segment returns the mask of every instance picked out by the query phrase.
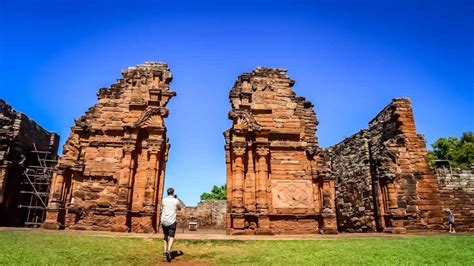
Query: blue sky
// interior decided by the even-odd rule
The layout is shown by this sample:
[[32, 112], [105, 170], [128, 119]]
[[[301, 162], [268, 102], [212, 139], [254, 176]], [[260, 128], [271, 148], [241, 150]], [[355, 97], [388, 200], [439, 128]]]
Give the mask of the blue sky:
[[213, 184], [225, 184], [224, 142], [222, 132], [230, 126], [227, 114], [229, 110], [228, 93], [238, 75], [260, 66], [288, 68], [290, 77], [296, 80], [295, 91], [314, 103], [320, 123], [317, 133], [322, 147], [327, 147], [360, 130], [394, 97], [406, 96], [412, 99], [418, 131], [431, 143], [440, 137], [457, 136], [474, 128], [474, 1], [404, 1], [183, 1], [18, 1], [0, 0], [0, 96], [17, 110], [25, 113], [47, 129], [59, 133], [64, 143], [75, 118], [80, 116], [97, 101], [96, 94], [99, 88], [108, 86], [120, 77], [120, 70], [147, 61], [166, 61], [175, 77], [171, 87], [179, 94], [169, 103], [170, 115], [166, 122], [172, 146], [167, 167], [166, 186], [174, 186], [178, 195], [188, 204], [197, 204], [201, 193], [210, 190]]

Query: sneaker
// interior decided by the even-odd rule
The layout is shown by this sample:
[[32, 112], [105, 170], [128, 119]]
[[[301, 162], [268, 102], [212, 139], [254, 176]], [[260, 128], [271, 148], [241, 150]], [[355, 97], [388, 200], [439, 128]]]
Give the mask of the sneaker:
[[170, 252], [166, 252], [166, 258], [167, 262], [171, 262], [172, 260], [172, 258]]

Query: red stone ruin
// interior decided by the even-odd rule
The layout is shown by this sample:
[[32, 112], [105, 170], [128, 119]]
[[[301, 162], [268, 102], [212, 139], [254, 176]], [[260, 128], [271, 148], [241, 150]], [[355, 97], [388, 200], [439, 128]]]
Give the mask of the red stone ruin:
[[231, 109], [228, 116], [232, 121], [232, 127], [224, 133], [227, 170], [227, 219], [226, 224], [227, 232], [233, 234], [315, 233], [319, 231], [326, 233], [337, 233], [337, 229], [334, 199], [335, 199], [334, 180], [330, 173], [330, 166], [327, 154], [319, 147], [316, 135], [316, 127], [318, 123], [312, 104], [303, 97], [296, 97], [292, 89], [295, 82], [288, 77], [285, 69], [258, 68], [250, 73], [245, 73], [238, 77], [230, 93]]
[[[186, 207], [178, 215], [179, 228], [187, 228], [190, 221], [203, 229], [224, 229], [229, 234], [332, 234], [340, 232], [381, 232], [398, 233], [446, 230], [447, 211], [453, 211], [458, 231], [474, 231], [474, 167], [469, 170], [452, 169], [447, 162], [440, 162], [432, 169], [428, 163], [425, 138], [417, 133], [411, 101], [406, 98], [395, 98], [360, 131], [332, 146], [324, 149], [319, 146], [316, 130], [319, 123], [312, 103], [303, 97], [297, 97], [293, 90], [294, 80], [290, 79], [285, 69], [260, 67], [238, 77], [230, 91], [230, 128], [224, 132], [227, 191], [227, 202], [203, 202], [195, 207]], [[150, 233], [158, 232], [166, 166], [170, 145], [164, 120], [168, 115], [167, 102], [177, 94], [170, 90], [171, 74], [166, 63], [148, 62], [122, 71], [122, 77], [109, 87], [98, 91], [98, 102], [75, 121], [60, 157], [56, 162], [59, 135], [47, 131], [24, 115], [15, 111], [4, 100], [0, 101], [0, 226], [42, 226], [47, 229], [68, 229]]]
[[100, 89], [98, 93], [98, 103], [88, 110], [85, 115], [76, 120], [63, 150], [63, 154], [59, 161], [56, 173], [53, 178], [53, 184], [46, 221], [42, 227], [54, 229], [61, 228], [95, 230], [144, 232], [151, 233], [157, 230], [164, 184], [166, 162], [170, 145], [166, 132], [164, 120], [168, 115], [167, 103], [176, 93], [169, 88], [172, 77], [168, 66], [164, 63], [148, 62], [122, 71], [123, 77], [108, 88]]

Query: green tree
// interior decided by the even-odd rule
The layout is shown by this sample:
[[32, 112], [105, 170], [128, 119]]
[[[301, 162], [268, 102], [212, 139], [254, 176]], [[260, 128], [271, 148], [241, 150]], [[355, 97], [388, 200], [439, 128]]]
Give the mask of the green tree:
[[474, 163], [474, 132], [464, 132], [459, 140], [457, 137], [442, 138], [438, 139], [435, 143], [431, 144], [433, 151], [428, 151], [428, 159], [433, 166], [434, 160], [448, 160], [453, 167], [458, 168], [465, 169], [469, 169]]
[[210, 193], [208, 193], [206, 192], [200, 195], [201, 200], [225, 200], [226, 198], [226, 185], [218, 186], [214, 185]]

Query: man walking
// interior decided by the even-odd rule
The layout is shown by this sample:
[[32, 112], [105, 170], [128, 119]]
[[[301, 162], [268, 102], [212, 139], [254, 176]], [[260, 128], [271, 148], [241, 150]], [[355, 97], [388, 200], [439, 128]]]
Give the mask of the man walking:
[[449, 232], [450, 233], [455, 233], [454, 226], [454, 216], [452, 212], [453, 211], [449, 211], [448, 216]]
[[170, 252], [173, 244], [176, 231], [176, 216], [177, 212], [180, 208], [180, 201], [175, 197], [173, 188], [168, 188], [167, 191], [168, 196], [162, 200], [161, 217], [161, 221], [164, 237], [164, 256], [167, 261], [171, 262], [172, 258]]

